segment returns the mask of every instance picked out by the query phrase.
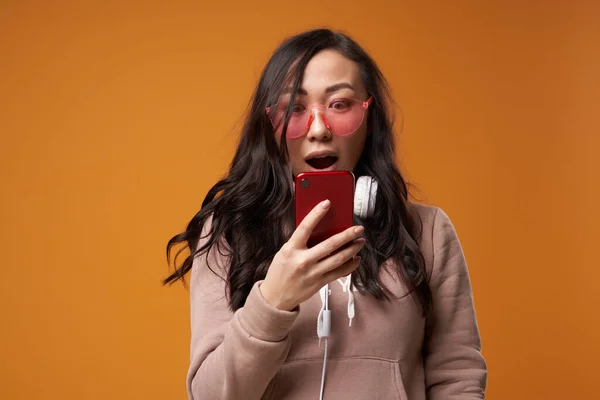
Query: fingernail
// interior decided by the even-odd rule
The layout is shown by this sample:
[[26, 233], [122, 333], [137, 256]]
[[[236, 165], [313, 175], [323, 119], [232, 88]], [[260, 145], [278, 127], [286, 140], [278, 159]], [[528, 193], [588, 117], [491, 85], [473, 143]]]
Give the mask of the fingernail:
[[355, 262], [359, 262], [361, 259], [361, 257], [359, 256], [355, 256], [357, 257], [354, 257]]
[[330, 205], [331, 204], [329, 200], [326, 200], [322, 202], [321, 205], [322, 208], [328, 208]]
[[362, 226], [358, 226], [360, 227], [356, 227], [354, 231], [356, 234], [360, 234], [364, 231], [364, 227]]

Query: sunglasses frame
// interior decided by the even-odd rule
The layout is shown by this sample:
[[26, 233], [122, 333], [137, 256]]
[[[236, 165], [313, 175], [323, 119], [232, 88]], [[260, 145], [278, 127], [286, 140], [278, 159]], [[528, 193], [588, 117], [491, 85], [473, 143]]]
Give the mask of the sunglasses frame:
[[[366, 101], [348, 97], [336, 98], [325, 104], [321, 103], [313, 103], [307, 108], [310, 109], [311, 114], [307, 121], [304, 133], [300, 135], [292, 137], [294, 139], [302, 137], [307, 134], [314, 119], [315, 111], [321, 111], [322, 118], [328, 130], [334, 134], [338, 136], [347, 136], [353, 134], [358, 128], [351, 132], [343, 135], [339, 135], [332, 131], [326, 119], [324, 110], [331, 104], [336, 101], [345, 100], [350, 100], [361, 104], [361, 106], [366, 112], [374, 99], [371, 95]], [[266, 115], [270, 116], [271, 107], [266, 107], [265, 109]], [[271, 124], [276, 131], [277, 129], [273, 121], [269, 118]], [[364, 115], [363, 118], [364, 121]]]

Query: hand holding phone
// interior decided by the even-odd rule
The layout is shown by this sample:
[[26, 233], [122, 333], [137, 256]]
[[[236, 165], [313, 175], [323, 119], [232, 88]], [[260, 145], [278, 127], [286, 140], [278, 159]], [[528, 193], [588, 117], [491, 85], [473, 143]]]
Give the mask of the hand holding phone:
[[[362, 226], [352, 226], [352, 205], [348, 214], [346, 209], [348, 200], [347, 193], [342, 196], [333, 188], [342, 188], [349, 183], [342, 183], [340, 187], [336, 184], [326, 189], [327, 194], [332, 195], [338, 206], [339, 215], [332, 213], [334, 204], [330, 199], [318, 203], [305, 214], [304, 206], [309, 207], [305, 195], [300, 195], [297, 211], [297, 226], [289, 241], [276, 254], [270, 266], [266, 277], [259, 288], [266, 301], [274, 307], [283, 310], [290, 311], [317, 293], [324, 285], [353, 272], [360, 265], [360, 259], [357, 255], [366, 242], [361, 236], [364, 230]], [[327, 233], [342, 230], [320, 241]], [[322, 235], [316, 235], [318, 225], [322, 226]], [[350, 196], [350, 206], [354, 197]], [[325, 221], [329, 215], [330, 222]], [[347, 228], [342, 228], [349, 224]], [[310, 242], [313, 246], [309, 247]]]

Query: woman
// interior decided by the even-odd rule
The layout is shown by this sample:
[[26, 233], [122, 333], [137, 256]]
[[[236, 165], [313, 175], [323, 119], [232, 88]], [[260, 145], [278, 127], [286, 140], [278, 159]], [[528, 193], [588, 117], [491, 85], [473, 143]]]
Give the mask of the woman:
[[[482, 355], [467, 266], [456, 233], [446, 214], [437, 208], [413, 204], [408, 200], [406, 184], [396, 165], [387, 83], [375, 63], [353, 40], [342, 34], [322, 29], [303, 33], [285, 41], [272, 56], [261, 75], [229, 174], [212, 188], [186, 230], [169, 241], [167, 253], [176, 244], [187, 244], [192, 252], [165, 282], [175, 282], [191, 270], [191, 362], [187, 382], [189, 399], [315, 399], [319, 397], [327, 399], [484, 399], [487, 371]], [[293, 230], [293, 175], [312, 170], [349, 170], [357, 177], [372, 177], [377, 183], [374, 208], [365, 216], [355, 218], [357, 225], [312, 247], [305, 246], [312, 229], [328, 210], [328, 201], [319, 205]], [[316, 322], [322, 308], [321, 295], [327, 283], [332, 319], [327, 358], [316, 331]]]

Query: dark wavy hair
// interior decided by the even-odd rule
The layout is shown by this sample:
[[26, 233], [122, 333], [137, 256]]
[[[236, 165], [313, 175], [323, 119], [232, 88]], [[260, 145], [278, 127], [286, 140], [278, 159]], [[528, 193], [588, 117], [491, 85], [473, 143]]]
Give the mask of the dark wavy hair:
[[[288, 227], [293, 226], [293, 210], [292, 174], [288, 166], [288, 153], [285, 139], [287, 124], [293, 103], [289, 101], [280, 147], [276, 142], [273, 128], [265, 112], [266, 107], [276, 105], [285, 86], [292, 85], [292, 98], [297, 95], [306, 65], [315, 54], [326, 49], [336, 50], [358, 65], [361, 77], [373, 102], [369, 108], [367, 120], [369, 134], [362, 154], [353, 172], [356, 177], [366, 175], [374, 177], [379, 183], [374, 214], [364, 220], [354, 219], [365, 227], [366, 244], [361, 251], [362, 263], [352, 275], [353, 284], [363, 293], [368, 293], [379, 299], [389, 300], [391, 292], [380, 281], [380, 270], [387, 260], [393, 260], [398, 277], [404, 282], [426, 316], [431, 306], [431, 292], [426, 275], [425, 262], [418, 243], [422, 228], [420, 219], [408, 200], [408, 188], [395, 162], [392, 103], [388, 85], [379, 68], [363, 49], [347, 35], [326, 29], [318, 29], [302, 33], [284, 41], [271, 57], [263, 71], [252, 98], [236, 152], [227, 175], [209, 190], [198, 213], [192, 218], [185, 231], [173, 237], [167, 244], [167, 260], [171, 260], [172, 248], [182, 245], [174, 259], [174, 272], [164, 280], [164, 285], [183, 278], [192, 267], [194, 257], [210, 252], [216, 246], [216, 251], [227, 256], [230, 263], [226, 272], [226, 290], [230, 307], [234, 311], [242, 307], [254, 283], [265, 278], [271, 261], [290, 235]], [[191, 252], [178, 267], [176, 258], [187, 246]], [[210, 228], [199, 246], [200, 237], [204, 226], [212, 216]]]

